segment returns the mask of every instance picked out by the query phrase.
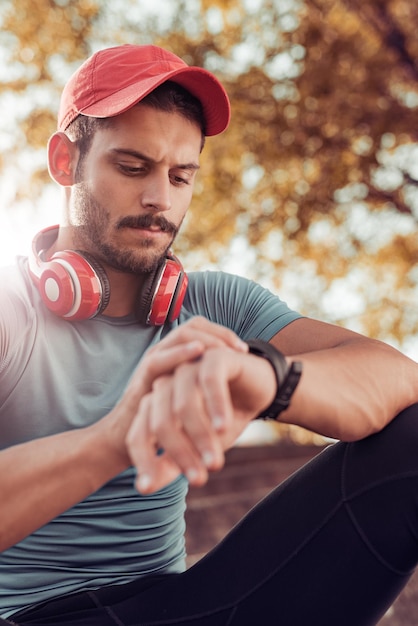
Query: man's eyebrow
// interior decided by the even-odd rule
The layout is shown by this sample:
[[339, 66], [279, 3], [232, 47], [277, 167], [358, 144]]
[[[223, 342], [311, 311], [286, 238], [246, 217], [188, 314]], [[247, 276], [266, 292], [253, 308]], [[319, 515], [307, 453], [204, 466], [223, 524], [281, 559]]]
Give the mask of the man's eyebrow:
[[[112, 154], [130, 156], [143, 161], [151, 163], [156, 163], [156, 161], [150, 157], [142, 153], [131, 149], [115, 148], [111, 150]], [[199, 170], [200, 166], [196, 163], [193, 162], [189, 163], [179, 163], [174, 166], [179, 169], [190, 170]]]

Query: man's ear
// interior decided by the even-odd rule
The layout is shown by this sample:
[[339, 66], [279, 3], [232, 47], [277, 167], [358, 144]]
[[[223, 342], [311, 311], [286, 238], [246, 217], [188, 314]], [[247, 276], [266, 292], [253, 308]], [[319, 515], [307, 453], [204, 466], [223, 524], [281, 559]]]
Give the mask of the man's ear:
[[74, 177], [78, 156], [78, 149], [73, 141], [72, 142], [64, 132], [56, 132], [51, 137], [48, 143], [48, 166], [51, 177], [61, 186], [69, 186], [73, 185], [75, 181]]

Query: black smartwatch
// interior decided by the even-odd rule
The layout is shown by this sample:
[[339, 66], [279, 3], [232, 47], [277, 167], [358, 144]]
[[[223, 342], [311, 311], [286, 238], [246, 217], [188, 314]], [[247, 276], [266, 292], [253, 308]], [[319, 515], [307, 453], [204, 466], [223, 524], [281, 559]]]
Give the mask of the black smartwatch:
[[247, 341], [250, 353], [268, 360], [273, 368], [275, 374], [277, 385], [276, 395], [271, 405], [261, 412], [255, 419], [271, 419], [276, 420], [281, 412], [288, 408], [290, 404], [291, 398], [299, 382], [302, 372], [302, 363], [299, 361], [294, 361], [288, 364], [283, 354], [271, 344], [262, 340], [256, 339]]

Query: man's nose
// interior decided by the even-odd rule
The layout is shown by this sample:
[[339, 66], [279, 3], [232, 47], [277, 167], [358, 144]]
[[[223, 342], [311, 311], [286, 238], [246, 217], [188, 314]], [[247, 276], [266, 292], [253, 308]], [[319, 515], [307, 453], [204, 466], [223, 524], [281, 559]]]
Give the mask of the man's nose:
[[144, 208], [151, 208], [157, 211], [168, 211], [171, 207], [171, 184], [169, 178], [166, 176], [158, 175], [160, 176], [155, 175], [149, 177], [145, 188], [142, 193], [141, 203]]

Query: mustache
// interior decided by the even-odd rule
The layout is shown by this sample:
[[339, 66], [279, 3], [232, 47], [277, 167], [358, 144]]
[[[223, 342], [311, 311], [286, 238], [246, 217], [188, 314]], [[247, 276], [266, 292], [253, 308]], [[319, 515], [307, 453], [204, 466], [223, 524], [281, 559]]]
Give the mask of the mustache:
[[168, 220], [162, 215], [149, 215], [135, 216], [128, 216], [121, 219], [116, 225], [117, 229], [128, 228], [148, 229], [154, 227], [158, 227], [161, 231], [176, 235], [178, 231], [178, 229], [176, 225]]

